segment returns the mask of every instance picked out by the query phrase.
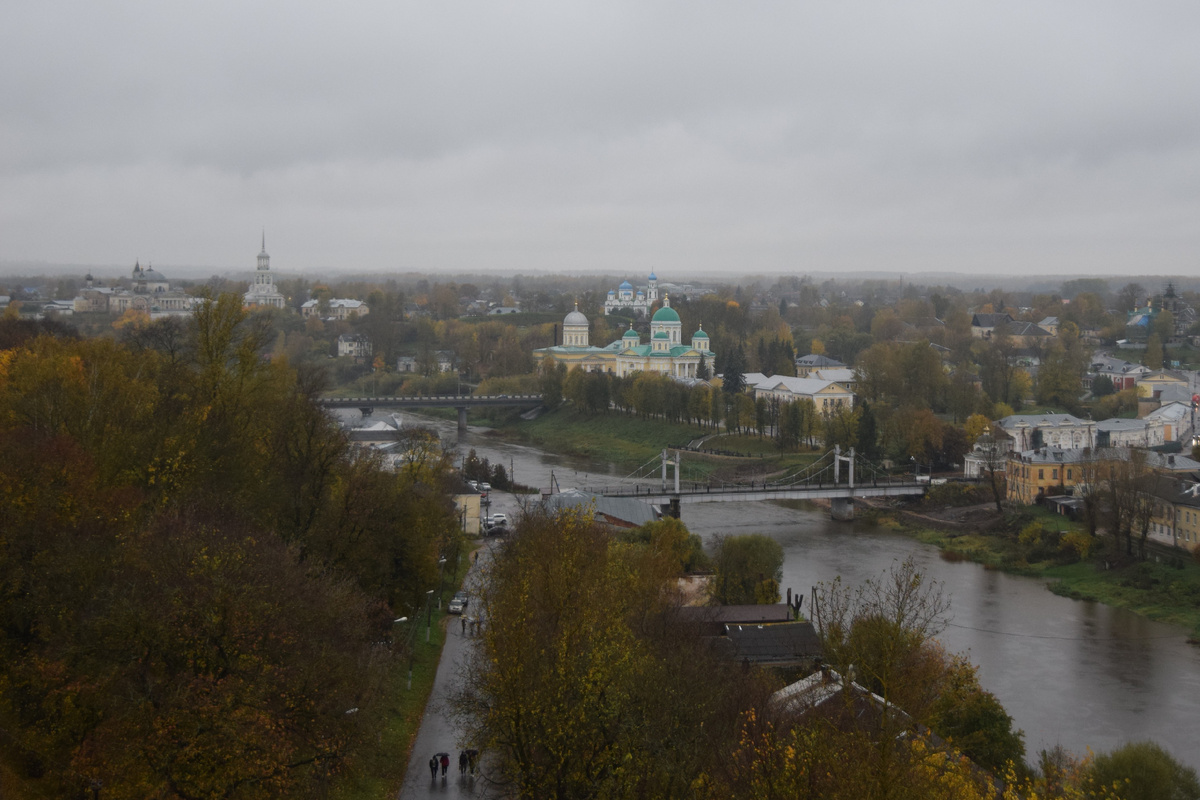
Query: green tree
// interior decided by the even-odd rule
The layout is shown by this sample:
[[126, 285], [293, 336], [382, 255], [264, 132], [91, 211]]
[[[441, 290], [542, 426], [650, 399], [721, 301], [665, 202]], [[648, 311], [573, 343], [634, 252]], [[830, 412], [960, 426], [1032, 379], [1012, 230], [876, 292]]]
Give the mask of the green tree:
[[1122, 800], [1197, 800], [1200, 796], [1200, 783], [1195, 770], [1182, 764], [1153, 741], [1128, 743], [1107, 754], [1097, 755], [1088, 774], [1097, 787], [1114, 787]]
[[[479, 600], [488, 621], [478, 642], [480, 649], [455, 704], [470, 729], [469, 737], [492, 755], [497, 773], [515, 796], [549, 798], [675, 797], [687, 795], [695, 780], [729, 749], [737, 715], [744, 707], [733, 687], [738, 666], [714, 660], [692, 637], [683, 635], [664, 604], [671, 595], [663, 587], [677, 572], [677, 529], [667, 524], [649, 535], [667, 548], [659, 552], [618, 542], [582, 513], [564, 513], [554, 517], [528, 516], [510, 544], [497, 554]], [[745, 687], [758, 684], [751, 676]]]
[[964, 658], [956, 656], [949, 659], [944, 673], [939, 680], [938, 693], [930, 708], [929, 726], [941, 736], [947, 739], [976, 764], [996, 774], [1002, 774], [1009, 764], [1023, 764], [1025, 752], [1023, 732], [1013, 727], [1013, 720], [995, 696], [980, 686], [976, 668]]
[[722, 376], [722, 386], [725, 394], [739, 394], [745, 390], [746, 358], [741, 344], [739, 344], [728, 353], [724, 360]]
[[1106, 375], [1100, 375], [1093, 378], [1091, 385], [1091, 391], [1094, 398], [1102, 398], [1111, 395], [1116, 391], [1112, 380]]
[[1147, 340], [1147, 346], [1143, 356], [1142, 364], [1153, 370], [1157, 370], [1163, 368], [1164, 355], [1162, 341], [1157, 333], [1152, 333]]
[[565, 365], [558, 363], [552, 356], [546, 358], [541, 366], [540, 375], [540, 386], [544, 405], [550, 409], [555, 409], [560, 405], [563, 399], [564, 383], [567, 373]]
[[1155, 317], [1152, 324], [1153, 332], [1158, 335], [1161, 342], [1166, 343], [1175, 335], [1175, 320], [1174, 316], [1170, 310], [1162, 309]]
[[763, 534], [715, 537], [713, 561], [715, 574], [710, 586], [710, 594], [714, 602], [725, 605], [779, 603], [779, 585], [782, 578], [783, 550], [778, 542]]
[[1061, 344], [1050, 347], [1043, 356], [1037, 376], [1036, 398], [1039, 404], [1058, 407], [1073, 410], [1077, 410], [1079, 397], [1082, 392], [1082, 373], [1076, 360]]

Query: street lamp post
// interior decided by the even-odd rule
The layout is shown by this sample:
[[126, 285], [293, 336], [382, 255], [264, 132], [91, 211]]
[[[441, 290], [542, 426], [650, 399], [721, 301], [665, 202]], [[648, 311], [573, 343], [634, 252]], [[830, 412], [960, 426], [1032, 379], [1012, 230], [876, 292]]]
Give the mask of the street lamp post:
[[432, 600], [432, 595], [434, 594], [434, 590], [432, 589], [427, 591], [426, 608], [427, 606], [427, 627], [426, 642], [430, 642], [431, 626]]
[[[414, 662], [413, 645], [411, 632], [413, 629], [411, 624], [409, 628], [408, 645], [409, 663], [407, 689], [411, 690]], [[408, 622], [409, 619], [406, 615], [393, 620], [393, 625]]]
[[445, 557], [441, 557], [438, 562], [439, 568], [439, 582], [437, 591], [438, 595], [438, 610], [441, 610], [442, 595], [444, 566], [447, 560]]

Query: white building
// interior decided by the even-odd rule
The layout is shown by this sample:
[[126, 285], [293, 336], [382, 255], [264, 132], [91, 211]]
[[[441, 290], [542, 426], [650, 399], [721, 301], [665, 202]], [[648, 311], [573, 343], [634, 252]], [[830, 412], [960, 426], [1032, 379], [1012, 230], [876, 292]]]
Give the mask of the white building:
[[1131, 419], [1111, 418], [1095, 423], [1096, 431], [1097, 447], [1128, 447], [1151, 448], [1164, 444], [1164, 424], [1161, 418], [1148, 417], [1141, 419]]
[[1070, 449], [1096, 446], [1096, 423], [1089, 420], [1083, 420], [1068, 414], [1031, 414], [1027, 415], [1011, 415], [993, 423], [1012, 438], [1013, 444], [1011, 449], [1020, 452], [1046, 446]]
[[338, 357], [368, 358], [372, 355], [372, 344], [366, 336], [359, 334], [343, 334], [338, 337], [337, 343]]
[[90, 273], [85, 278], [86, 286], [71, 303], [74, 313], [107, 313], [122, 314], [130, 310], [145, 313], [152, 317], [189, 314], [200, 300], [184, 292], [171, 289], [167, 278], [150, 266], [143, 268], [136, 262], [131, 274], [132, 289], [102, 287], [95, 284]]
[[265, 249], [265, 233], [263, 233], [262, 248], [257, 257], [257, 266], [253, 281], [249, 289], [245, 294], [243, 302], [245, 307], [265, 307], [284, 308], [287, 301], [274, 285], [269, 263], [269, 256]]
[[[369, 313], [369, 307], [365, 302], [354, 299], [335, 298], [328, 301], [328, 309], [325, 319], [333, 319], [344, 320], [354, 316], [360, 317], [365, 316]], [[311, 298], [303, 304], [300, 309], [302, 316], [307, 317], [317, 316], [320, 312], [320, 301]]]
[[635, 291], [633, 286], [627, 281], [622, 282], [617, 289], [609, 291], [604, 305], [604, 314], [608, 315], [626, 308], [644, 316], [658, 299], [658, 280], [653, 271], [648, 277], [648, 285], [645, 291], [639, 289]]
[[682, 343], [682, 323], [678, 314], [670, 305], [669, 297], [663, 296], [663, 306], [652, 317], [650, 327], [650, 343], [642, 344], [638, 333], [631, 328], [621, 338], [603, 347], [591, 346], [589, 336], [589, 323], [585, 315], [575, 309], [564, 318], [562, 344], [535, 350], [533, 356], [539, 365], [549, 356], [569, 370], [577, 366], [587, 372], [609, 372], [622, 377], [638, 372], [655, 372], [677, 378], [697, 378], [702, 361], [711, 370], [714, 358], [707, 333], [701, 327], [692, 335], [690, 346]]
[[1154, 411], [1146, 415], [1145, 420], [1155, 420], [1161, 422], [1163, 426], [1163, 439], [1167, 442], [1180, 441], [1184, 436], [1191, 423], [1191, 409], [1189, 403], [1179, 402], [1169, 402], [1164, 404]]
[[821, 414], [829, 414], [840, 408], [852, 409], [854, 405], [854, 392], [838, 382], [813, 378], [799, 378], [787, 376], [766, 376], [759, 373], [749, 373], [742, 376], [748, 388], [752, 390], [756, 399], [762, 397], [783, 402], [793, 402], [803, 399], [810, 399]]

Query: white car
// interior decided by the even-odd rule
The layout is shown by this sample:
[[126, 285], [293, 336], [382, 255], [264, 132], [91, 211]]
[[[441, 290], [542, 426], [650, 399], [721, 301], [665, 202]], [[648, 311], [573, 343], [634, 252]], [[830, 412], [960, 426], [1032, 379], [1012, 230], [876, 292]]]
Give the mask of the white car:
[[485, 526], [489, 528], [494, 527], [507, 526], [508, 522], [508, 519], [506, 515], [502, 513], [498, 513], [487, 516], [485, 522]]
[[485, 493], [490, 491], [491, 487], [489, 483], [485, 482], [480, 482], [478, 485], [478, 490]]
[[447, 609], [448, 613], [460, 615], [463, 614], [468, 604], [469, 597], [467, 591], [457, 591], [449, 603]]

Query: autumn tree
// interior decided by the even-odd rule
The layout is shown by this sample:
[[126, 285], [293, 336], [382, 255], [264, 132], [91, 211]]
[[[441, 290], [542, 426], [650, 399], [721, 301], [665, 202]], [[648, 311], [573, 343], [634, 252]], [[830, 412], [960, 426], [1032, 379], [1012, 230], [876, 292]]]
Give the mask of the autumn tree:
[[826, 660], [842, 674], [854, 674], [863, 685], [903, 710], [906, 716], [880, 715], [875, 739], [881, 771], [903, 762], [902, 753], [891, 752], [902, 728], [915, 722], [928, 725], [983, 765], [998, 770], [1011, 760], [1020, 763], [1024, 753], [1021, 733], [1012, 729], [1012, 721], [994, 697], [980, 688], [973, 667], [963, 659], [947, 656], [934, 639], [945, 627], [950, 605], [941, 585], [924, 577], [911, 559], [895, 564], [882, 578], [866, 580], [854, 590], [842, 585], [840, 579], [819, 586], [813, 598], [812, 615], [823, 641]]
[[369, 458], [353, 458], [347, 440], [314, 400], [323, 387], [319, 373], [264, 359], [271, 317], [245, 314], [237, 296], [204, 299], [182, 337], [77, 340], [39, 336], [0, 352], [0, 603], [0, 770], [36, 796], [76, 796], [102, 783], [106, 797], [224, 797], [323, 796], [355, 754], [376, 745], [368, 732], [381, 722], [380, 688], [395, 652], [374, 645], [386, 637], [395, 608], [409, 608], [436, 577], [436, 558], [454, 544], [455, 517], [447, 496], [450, 468], [444, 453], [410, 443], [396, 473]]
[[1114, 787], [1122, 800], [1200, 800], [1200, 782], [1194, 769], [1183, 764], [1155, 742], [1146, 741], [1127, 743], [1109, 753], [1097, 755], [1086, 773], [1094, 785], [1100, 787]]
[[715, 574], [710, 584], [710, 595], [714, 603], [726, 605], [778, 603], [780, 596], [779, 588], [782, 577], [783, 552], [778, 542], [763, 533], [715, 537], [712, 549]]
[[1152, 333], [1147, 340], [1147, 345], [1143, 356], [1142, 363], [1152, 370], [1157, 370], [1163, 368], [1164, 356], [1162, 340], [1157, 333]]
[[[752, 676], [741, 684], [737, 665], [717, 661], [673, 622], [671, 593], [664, 589], [679, 563], [645, 546], [618, 543], [583, 513], [564, 512], [554, 517], [532, 515], [523, 521], [518, 534], [495, 558], [479, 601], [488, 620], [455, 705], [469, 731], [469, 737], [493, 755], [497, 775], [515, 797], [544, 798], [667, 797], [686, 795], [694, 781], [731, 746], [744, 691], [758, 683]], [[674, 539], [666, 528], [657, 533]]]

